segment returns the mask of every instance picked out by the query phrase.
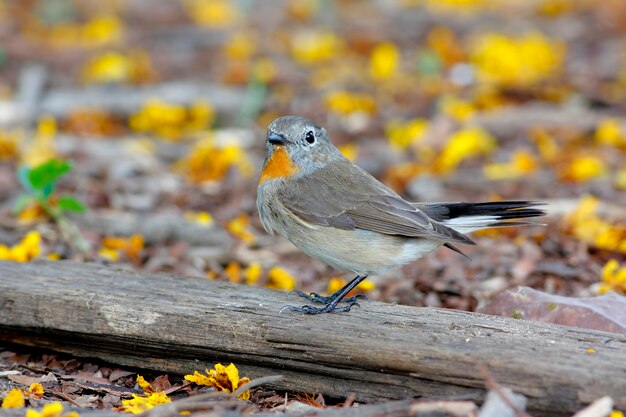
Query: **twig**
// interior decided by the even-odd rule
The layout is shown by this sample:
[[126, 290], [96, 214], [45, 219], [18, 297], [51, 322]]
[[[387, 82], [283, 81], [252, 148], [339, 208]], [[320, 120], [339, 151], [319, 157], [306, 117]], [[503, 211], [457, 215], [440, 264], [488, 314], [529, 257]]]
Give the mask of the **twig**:
[[344, 408], [349, 408], [353, 403], [356, 398], [356, 394], [352, 392], [348, 394], [342, 406]]
[[511, 400], [509, 397], [502, 389], [496, 381], [492, 374], [484, 364], [477, 366], [480, 373], [485, 382], [485, 386], [490, 390], [492, 390], [498, 394], [498, 395], [507, 406], [511, 408], [517, 417], [532, 417], [524, 411], [519, 409]]
[[51, 394], [59, 397], [69, 402], [73, 405], [77, 407], [81, 408], [84, 407], [66, 394], [61, 392], [53, 391], [49, 391]]
[[240, 387], [231, 394], [231, 397], [237, 397], [247, 390], [261, 385], [270, 383], [277, 382], [283, 379], [283, 375], [273, 375], [255, 379]]

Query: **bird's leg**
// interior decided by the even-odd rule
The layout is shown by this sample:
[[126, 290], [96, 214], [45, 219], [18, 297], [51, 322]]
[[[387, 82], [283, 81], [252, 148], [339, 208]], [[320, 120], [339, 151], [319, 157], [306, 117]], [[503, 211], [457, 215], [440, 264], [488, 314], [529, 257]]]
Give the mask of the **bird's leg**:
[[368, 276], [366, 275], [358, 275], [343, 287], [328, 297], [320, 296], [314, 293], [310, 295], [300, 292], [296, 292], [297, 294], [302, 296], [313, 302], [318, 302], [325, 305], [322, 307], [315, 307], [310, 305], [306, 305], [299, 307], [287, 305], [281, 308], [280, 312], [286, 310], [305, 313], [306, 314], [318, 314], [332, 312], [345, 312], [350, 311], [351, 307], [358, 305], [357, 298], [358, 296], [348, 298], [343, 301], [349, 302], [348, 306], [336, 308], [337, 304], [342, 301], [346, 295]]
[[[360, 277], [358, 276], [346, 284], [341, 288], [332, 294], [328, 296], [323, 296], [319, 294], [314, 292], [307, 294], [301, 291], [297, 290], [291, 291], [288, 295], [295, 294], [308, 300], [309, 301], [318, 303], [323, 304], [329, 304], [342, 294], [342, 291], [349, 286], [356, 280]], [[342, 298], [339, 302], [344, 302], [351, 303], [356, 301], [360, 298], [367, 300], [368, 299], [367, 295], [363, 294], [358, 294], [354, 296], [347, 298]]]

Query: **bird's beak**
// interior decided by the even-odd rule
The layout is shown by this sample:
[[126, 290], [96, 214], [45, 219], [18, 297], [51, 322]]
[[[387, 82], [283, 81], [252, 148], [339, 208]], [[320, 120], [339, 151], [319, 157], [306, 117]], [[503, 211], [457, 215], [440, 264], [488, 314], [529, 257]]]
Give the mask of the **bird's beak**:
[[284, 145], [288, 140], [282, 136], [278, 134], [269, 134], [267, 138], [268, 142], [274, 145]]

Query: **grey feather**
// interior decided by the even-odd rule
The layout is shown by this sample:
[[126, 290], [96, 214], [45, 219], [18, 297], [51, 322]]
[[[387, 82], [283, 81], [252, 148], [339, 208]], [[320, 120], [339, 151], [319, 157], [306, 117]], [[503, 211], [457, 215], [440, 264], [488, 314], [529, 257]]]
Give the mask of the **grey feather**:
[[390, 235], [425, 238], [447, 242], [474, 244], [470, 238], [430, 218], [420, 210], [404, 200], [393, 191], [344, 158], [339, 158], [323, 167], [286, 183], [278, 192], [278, 197], [285, 208], [306, 222], [318, 225], [338, 227], [345, 230], [362, 229]]

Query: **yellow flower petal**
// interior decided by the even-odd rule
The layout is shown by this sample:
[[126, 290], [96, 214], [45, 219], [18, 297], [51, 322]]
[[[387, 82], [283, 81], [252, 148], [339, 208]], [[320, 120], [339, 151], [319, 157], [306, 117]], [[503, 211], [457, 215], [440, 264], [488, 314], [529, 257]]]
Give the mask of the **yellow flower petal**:
[[550, 39], [538, 32], [532, 32], [519, 37], [510, 37], [497, 33], [488, 33], [481, 36], [474, 42], [470, 56], [470, 60], [476, 68], [478, 79], [485, 83], [492, 83], [503, 85], [523, 86], [536, 83], [552, 75], [561, 68], [564, 58], [565, 47], [563, 43]]
[[246, 285], [252, 285], [258, 282], [260, 276], [262, 272], [262, 268], [260, 262], [252, 262], [244, 271], [244, 275], [246, 279]]
[[496, 141], [490, 133], [480, 128], [475, 127], [459, 130], [449, 137], [444, 149], [435, 162], [438, 171], [444, 173], [451, 172], [465, 159], [481, 155], [486, 155], [492, 152], [496, 145]]
[[295, 287], [296, 283], [296, 279], [287, 271], [279, 267], [273, 267], [269, 272], [269, 281], [267, 287], [274, 289], [288, 291], [292, 291]]
[[39, 383], [34, 383], [30, 385], [28, 392], [29, 396], [32, 396], [36, 398], [42, 398], [45, 390], [44, 390], [43, 386]]
[[25, 401], [22, 390], [18, 388], [14, 388], [9, 391], [2, 401], [1, 408], [6, 409], [12, 409], [23, 408], [25, 405]]
[[63, 405], [59, 402], [52, 402], [54, 403], [45, 404], [41, 412], [41, 417], [56, 417], [60, 416], [63, 410]]
[[136, 381], [137, 383], [142, 389], [145, 393], [151, 393], [155, 392], [150, 383], [147, 382], [141, 375], [137, 375]]
[[375, 46], [370, 56], [369, 71], [371, 77], [376, 80], [383, 80], [391, 78], [396, 71], [400, 61], [400, 54], [398, 48], [392, 43], [387, 42]]

